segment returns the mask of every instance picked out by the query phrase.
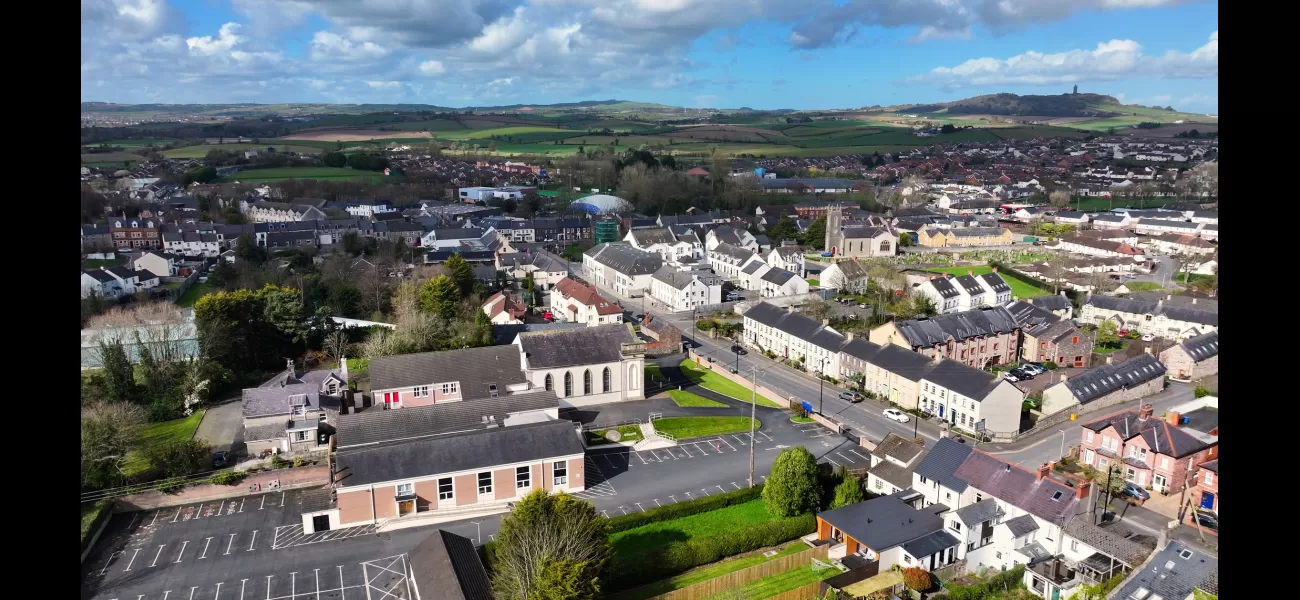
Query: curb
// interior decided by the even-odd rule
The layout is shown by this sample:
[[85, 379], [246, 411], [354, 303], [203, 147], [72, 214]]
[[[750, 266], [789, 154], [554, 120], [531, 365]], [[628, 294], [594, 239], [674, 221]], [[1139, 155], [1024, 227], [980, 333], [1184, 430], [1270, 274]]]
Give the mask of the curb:
[[[84, 564], [85, 560], [94, 548], [98, 540], [105, 529], [116, 513], [112, 504], [108, 509], [108, 516], [104, 518], [90, 540], [86, 548], [82, 553], [80, 561]], [[114, 506], [117, 501], [113, 501]]]

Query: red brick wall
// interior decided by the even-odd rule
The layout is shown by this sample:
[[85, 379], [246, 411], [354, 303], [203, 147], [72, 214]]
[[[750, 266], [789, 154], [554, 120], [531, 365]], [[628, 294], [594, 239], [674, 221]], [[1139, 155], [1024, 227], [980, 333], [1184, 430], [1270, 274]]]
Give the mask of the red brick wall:
[[438, 491], [437, 480], [417, 481], [414, 486], [417, 497], [417, 512], [422, 512], [428, 510], [436, 510], [438, 507], [438, 500], [437, 493]]
[[585, 489], [585, 461], [582, 457], [568, 460], [568, 486], [571, 491], [580, 491]]
[[505, 500], [514, 498], [515, 494], [515, 471], [513, 468], [497, 469], [493, 474], [494, 496], [496, 500]]
[[542, 468], [542, 464], [535, 464], [531, 466], [531, 487], [529, 491], [540, 489], [543, 489]]
[[395, 486], [374, 487], [374, 502], [376, 518], [381, 519], [396, 516], [395, 490]]
[[366, 490], [344, 493], [339, 493], [337, 503], [340, 513], [340, 524], [345, 524], [361, 522], [368, 522], [372, 520], [370, 491]]
[[477, 474], [469, 474], [454, 477], [454, 497], [455, 505], [467, 505], [477, 503]]

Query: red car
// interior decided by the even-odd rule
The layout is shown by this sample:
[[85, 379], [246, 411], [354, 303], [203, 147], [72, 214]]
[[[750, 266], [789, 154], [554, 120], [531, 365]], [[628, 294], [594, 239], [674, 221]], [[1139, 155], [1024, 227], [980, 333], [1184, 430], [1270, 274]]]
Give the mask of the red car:
[[1123, 337], [1127, 336], [1129, 330], [1125, 329], [1121, 329], [1117, 331], [1118, 336]]

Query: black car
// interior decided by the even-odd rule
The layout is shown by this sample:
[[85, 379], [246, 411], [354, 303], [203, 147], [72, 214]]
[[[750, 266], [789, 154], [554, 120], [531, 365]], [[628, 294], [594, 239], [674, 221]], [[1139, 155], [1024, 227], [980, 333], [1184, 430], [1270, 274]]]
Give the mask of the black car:
[[[1201, 527], [1215, 531], [1219, 531], [1217, 516], [1211, 512], [1203, 509], [1199, 509], [1188, 515], [1188, 522], [1194, 526], [1197, 522]], [[1191, 521], [1194, 517], [1195, 522]]]
[[730, 349], [735, 353], [743, 356], [748, 354], [747, 350], [742, 347], [738, 345], [735, 345]]
[[212, 463], [214, 468], [222, 468], [228, 465], [229, 459], [229, 455], [227, 451], [218, 451], [214, 453]]
[[1034, 373], [1033, 373], [1028, 370], [1020, 368], [1016, 368], [1009, 371], [1012, 374], [1017, 377], [1018, 380], [1023, 381], [1030, 380], [1035, 377]]

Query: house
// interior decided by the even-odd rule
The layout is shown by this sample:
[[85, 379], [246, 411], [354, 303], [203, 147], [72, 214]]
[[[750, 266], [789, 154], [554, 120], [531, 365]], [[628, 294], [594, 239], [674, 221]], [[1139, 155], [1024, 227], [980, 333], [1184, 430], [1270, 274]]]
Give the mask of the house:
[[1144, 353], [1122, 362], [1103, 365], [1078, 375], [1066, 378], [1044, 390], [1043, 394], [1042, 411], [1045, 416], [1065, 410], [1072, 410], [1081, 405], [1093, 405], [1097, 407], [1106, 407], [1125, 402], [1131, 402], [1162, 391], [1165, 385], [1164, 379], [1167, 369], [1153, 355]]
[[471, 507], [503, 507], [537, 489], [575, 493], [585, 489], [583, 440], [574, 423], [565, 419], [428, 437], [364, 447], [339, 449], [335, 458], [335, 507], [324, 512], [341, 528], [382, 523], [390, 520], [456, 511]]
[[1011, 298], [1011, 288], [994, 267], [990, 273], [975, 275], [972, 269], [968, 269], [968, 274], [955, 277], [946, 273], [941, 276], [933, 276], [916, 287], [916, 291], [931, 300], [939, 314], [945, 314], [970, 310], [988, 306], [1005, 306]]
[[913, 469], [925, 456], [924, 440], [920, 438], [914, 440], [904, 438], [890, 431], [871, 452], [870, 467], [867, 473], [866, 488], [874, 494], [889, 495], [911, 488], [913, 480]]
[[632, 332], [630, 324], [594, 325], [580, 329], [551, 330], [520, 333], [513, 343], [519, 350], [521, 367], [528, 383], [558, 395], [561, 407], [568, 408], [646, 398], [643, 377], [645, 346]]
[[864, 224], [844, 224], [842, 210], [837, 207], [830, 210], [827, 215], [825, 248], [835, 256], [860, 257], [894, 256], [897, 252], [898, 236], [891, 228]]
[[1062, 319], [1070, 319], [1073, 314], [1073, 306], [1063, 290], [1056, 295], [1035, 297], [1027, 301], [1033, 305], [1048, 311]]
[[1197, 235], [1199, 231], [1204, 225], [1185, 221], [1145, 218], [1140, 218], [1133, 225], [1133, 230], [1139, 234], [1153, 235], [1165, 233], [1171, 233], [1187, 235]]
[[936, 358], [933, 363], [921, 376], [920, 409], [949, 422], [951, 426], [981, 435], [985, 432], [1007, 434], [1019, 432], [1024, 393], [998, 375], [945, 358]]
[[254, 456], [265, 453], [291, 453], [316, 451], [326, 449], [344, 401], [349, 394], [346, 361], [341, 361], [341, 369], [324, 369], [305, 372], [297, 369], [290, 358], [287, 369], [256, 388], [247, 388], [242, 391], [243, 438], [249, 455]]
[[132, 268], [138, 272], [145, 271], [159, 278], [166, 277], [175, 276], [178, 270], [177, 259], [174, 255], [152, 252], [144, 252], [137, 258], [132, 261]]
[[766, 262], [773, 267], [782, 269], [796, 273], [801, 277], [806, 277], [806, 265], [803, 248], [787, 240], [782, 242], [780, 246], [774, 247], [766, 257]]
[[923, 494], [925, 507], [940, 503], [949, 506], [966, 506], [974, 503], [976, 492], [963, 480], [956, 476], [955, 472], [972, 452], [972, 447], [962, 438], [949, 437], [941, 433], [941, 437], [914, 466], [910, 488]]
[[464, 228], [436, 228], [423, 233], [419, 241], [420, 246], [430, 250], [480, 249], [479, 247], [495, 250], [500, 244], [497, 233], [493, 228], [486, 229], [469, 227]]
[[630, 230], [623, 240], [636, 249], [659, 254], [665, 262], [677, 262], [684, 258], [688, 257], [697, 259], [703, 256], [702, 249], [688, 242], [679, 240], [668, 227], [661, 228]]
[[377, 214], [396, 212], [398, 211], [391, 206], [390, 202], [385, 200], [363, 199], [359, 199], [347, 203], [344, 209], [347, 213], [356, 217], [371, 217]]
[[1089, 237], [1075, 236], [1073, 237], [1059, 239], [1053, 249], [1090, 256], [1131, 258], [1145, 255], [1142, 250], [1129, 244], [1116, 241], [1097, 239]]
[[240, 212], [244, 213], [252, 223], [305, 221], [323, 221], [327, 219], [326, 215], [317, 207], [306, 204], [287, 203], [268, 201], [257, 201], [250, 203], [245, 200], [240, 200]]
[[622, 322], [623, 312], [622, 307], [601, 295], [595, 288], [569, 277], [565, 277], [559, 280], [550, 294], [550, 305], [552, 313], [559, 319], [570, 322], [581, 323], [593, 326]]
[[[710, 266], [716, 274], [730, 281], [743, 281], [745, 277], [745, 269], [757, 270], [758, 266], [767, 266], [760, 254], [723, 242], [708, 251], [706, 255]], [[756, 289], [750, 287], [744, 289]]]
[[649, 296], [673, 312], [689, 311], [699, 307], [721, 304], [722, 300], [722, 278], [707, 271], [683, 271], [664, 266], [653, 274]]
[[204, 233], [182, 232], [173, 233], [163, 232], [161, 236], [163, 247], [169, 253], [192, 257], [216, 257], [221, 253], [220, 243], [215, 233]]
[[486, 202], [493, 199], [511, 199], [518, 200], [531, 193], [536, 193], [537, 187], [508, 186], [500, 187], [463, 187], [458, 189], [458, 197], [461, 202], [472, 204], [479, 201]]
[[533, 390], [528, 378], [520, 367], [519, 349], [512, 346], [489, 346], [485, 347], [380, 357], [371, 360], [370, 369], [373, 402], [387, 409], [395, 409], [525, 394]]
[[1217, 331], [1188, 339], [1161, 352], [1160, 361], [1168, 368], [1170, 378], [1182, 381], [1189, 381], [1217, 374], [1217, 360], [1218, 348]]
[[1144, 242], [1155, 252], [1168, 255], [1200, 256], [1205, 257], [1214, 255], [1217, 251], [1217, 245], [1200, 237], [1194, 235], [1171, 233], [1162, 233], [1145, 238]]
[[840, 351], [847, 339], [829, 326], [826, 321], [819, 322], [805, 315], [794, 312], [793, 307], [783, 308], [761, 301], [743, 314], [743, 343], [762, 352], [771, 352], [779, 358], [791, 361], [796, 367], [812, 372], [834, 375], [841, 372]]
[[[1020, 326], [1021, 336], [1019, 346], [1021, 360], [1029, 362], [1053, 362], [1060, 366], [1087, 367], [1093, 348], [1093, 339], [1068, 320], [1046, 309], [1026, 301], [1018, 301], [1006, 307]], [[1060, 296], [1049, 296], [1048, 298], [1065, 299]]]
[[640, 297], [651, 287], [651, 276], [663, 266], [663, 258], [658, 254], [637, 249], [625, 242], [600, 244], [584, 252], [583, 263], [587, 273], [596, 285], [613, 289], [616, 294], [629, 297]]
[[1110, 465], [1120, 465], [1125, 480], [1140, 486], [1151, 486], [1155, 491], [1177, 493], [1195, 484], [1197, 466], [1209, 460], [1217, 459], [1217, 416], [1211, 433], [1181, 426], [1182, 414], [1171, 410], [1165, 418], [1154, 417], [1152, 404], [1145, 404], [1139, 411], [1127, 410], [1084, 424], [1080, 448], [1080, 461], [1105, 473]]
[[941, 357], [982, 369], [993, 365], [1015, 363], [1019, 341], [1020, 327], [1013, 315], [1003, 307], [989, 307], [937, 316], [890, 322], [871, 330], [869, 337], [871, 342], [882, 345], [896, 345], [924, 355], [929, 358]]
[[[938, 314], [948, 314], [960, 311], [963, 300], [963, 294], [953, 280], [950, 274], [945, 274], [941, 276], [927, 275], [923, 282], [917, 285], [915, 289], [917, 293], [929, 299], [934, 305]], [[969, 298], [967, 297], [966, 302], [969, 306]]]
[[521, 319], [527, 312], [527, 305], [502, 291], [494, 294], [484, 301], [481, 308], [494, 325], [501, 324], [514, 324], [521, 323]]
[[950, 510], [946, 505], [920, 506], [921, 494], [912, 490], [905, 490], [892, 494], [822, 512], [817, 514], [817, 539], [832, 543], [828, 557], [844, 564], [859, 566], [875, 562], [882, 573], [895, 567], [920, 567], [930, 571], [958, 561], [957, 552], [960, 540], [947, 531], [942, 514]]
[[1092, 225], [1095, 229], [1124, 229], [1128, 228], [1133, 224], [1134, 220], [1124, 213], [1104, 213], [1093, 216]]
[[808, 282], [794, 273], [786, 270], [768, 267], [759, 278], [758, 288], [760, 292], [760, 297], [769, 298], [784, 296], [793, 296], [807, 294], [810, 288]]
[[753, 252], [759, 252], [760, 248], [756, 237], [746, 230], [724, 225], [708, 231], [705, 237], [705, 248], [711, 250], [721, 243], [726, 243]]
[[1214, 511], [1217, 515], [1219, 502], [1218, 474], [1217, 459], [1199, 464], [1195, 484], [1201, 493], [1199, 507]]
[[1096, 294], [1092, 294], [1083, 305], [1079, 317], [1080, 322], [1098, 326], [1104, 321], [1111, 320], [1122, 330], [1138, 331], [1176, 340], [1181, 340], [1217, 330], [1217, 313], [1194, 306], [1165, 305], [1167, 301], [1172, 303], [1172, 296], [1151, 302], [1137, 299], [1127, 299]]
[[846, 293], [860, 293], [866, 289], [869, 278], [867, 271], [858, 260], [839, 260], [833, 259], [833, 264], [823, 269], [819, 280], [822, 287], [834, 289]]
[[101, 297], [114, 298], [135, 293], [147, 289], [158, 287], [160, 283], [159, 277], [150, 271], [138, 271], [122, 266], [113, 266], [96, 269], [87, 269], [82, 271], [81, 288], [81, 298], [88, 298], [93, 294]]
[[112, 245], [116, 248], [161, 248], [159, 225], [153, 220], [129, 219], [122, 219], [115, 219], [108, 224], [112, 238]]
[[1194, 598], [1195, 591], [1199, 590], [1216, 598], [1219, 593], [1217, 556], [1200, 550], [1176, 540], [1171, 540], [1166, 547], [1152, 557], [1150, 563], [1124, 581], [1112, 597], [1121, 600], [1135, 599], [1156, 600], [1185, 600]]
[[848, 339], [841, 349], [839, 362], [841, 378], [860, 381], [863, 390], [874, 394], [883, 399], [906, 408], [919, 409], [921, 381], [926, 372], [934, 367], [935, 362], [923, 355], [893, 344], [879, 345], [863, 339]]
[[106, 225], [81, 225], [81, 250], [84, 252], [94, 252], [108, 250], [113, 250], [117, 248], [113, 238], [111, 228]]
[[1012, 233], [1010, 229], [999, 227], [971, 227], [942, 229], [928, 225], [917, 232], [917, 244], [926, 247], [958, 247], [1003, 246], [1014, 244]]
[[[473, 541], [467, 538], [440, 529], [435, 531], [408, 553], [409, 577], [416, 598], [441, 598], [447, 600], [494, 600], [489, 578]], [[305, 533], [313, 533], [315, 528], [305, 529]]]
[[542, 290], [550, 290], [561, 281], [569, 276], [569, 263], [561, 257], [545, 250], [530, 251], [521, 253], [499, 253], [495, 255], [494, 261], [497, 268], [505, 271], [507, 276], [517, 281], [523, 281], [531, 275], [535, 286]]
[[[1141, 534], [1134, 535], [1112, 526], [1104, 527], [1093, 524], [1088, 513], [1074, 515], [1066, 523], [1060, 551], [1049, 557], [1039, 559], [1029, 564], [1021, 581], [1032, 593], [1045, 599], [1075, 597], [1084, 585], [1098, 586], [1142, 568], [1145, 560], [1155, 551], [1156, 540]], [[1092, 486], [1089, 482], [1075, 489], [1088, 493]]]

